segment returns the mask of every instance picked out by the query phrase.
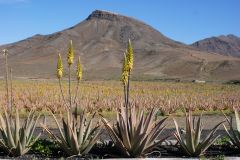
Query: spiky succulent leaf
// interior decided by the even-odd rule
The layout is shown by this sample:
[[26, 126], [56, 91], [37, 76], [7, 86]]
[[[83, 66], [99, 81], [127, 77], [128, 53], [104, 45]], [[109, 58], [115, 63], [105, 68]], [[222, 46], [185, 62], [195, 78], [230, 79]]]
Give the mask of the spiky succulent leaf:
[[40, 115], [35, 118], [34, 113], [33, 111], [29, 112], [28, 116], [24, 121], [23, 125], [20, 125], [20, 121], [18, 109], [16, 109], [14, 118], [8, 111], [4, 110], [4, 118], [0, 113], [0, 132], [2, 136], [3, 139], [0, 140], [0, 144], [7, 153], [13, 156], [20, 156], [26, 153], [30, 150], [32, 145], [36, 142], [36, 140], [40, 137], [41, 133], [35, 138], [32, 138], [33, 133], [35, 130], [36, 125], [38, 121], [38, 119]]
[[240, 129], [240, 124], [239, 115], [236, 109], [234, 108], [235, 117], [236, 123], [236, 128], [237, 128], [235, 131], [234, 126], [234, 125], [232, 121], [232, 117], [230, 121], [229, 118], [224, 114], [226, 122], [227, 122], [230, 129], [228, 130], [226, 126], [224, 125], [223, 125], [226, 132], [232, 143], [239, 148], [240, 148], [240, 132], [239, 127]]
[[234, 110], [236, 122], [236, 127], [238, 132], [240, 132], [240, 121], [238, 112], [235, 108]]
[[86, 128], [85, 125], [86, 119], [85, 112], [83, 112], [78, 116], [81, 118], [76, 117], [76, 115], [74, 115], [67, 110], [67, 117], [66, 119], [62, 118], [62, 122], [63, 130], [61, 127], [57, 119], [53, 113], [52, 115], [57, 125], [60, 136], [55, 136], [46, 125], [42, 125], [42, 126], [53, 139], [55, 139], [60, 146], [69, 156], [76, 155], [83, 155], [88, 154], [88, 153], [96, 142], [100, 134], [99, 125], [94, 125], [96, 126], [92, 127], [92, 120], [94, 117], [88, 122]]
[[186, 129], [185, 133], [180, 133], [178, 125], [175, 119], [173, 119], [176, 127], [175, 137], [180, 145], [181, 149], [185, 152], [186, 155], [194, 157], [201, 155], [209, 148], [209, 146], [213, 144], [218, 137], [219, 136], [215, 136], [215, 133], [219, 127], [223, 122], [218, 123], [210, 132], [206, 137], [201, 140], [202, 126], [202, 121], [201, 123], [202, 114], [199, 118], [197, 122], [196, 128], [194, 128], [195, 122], [194, 123], [195, 118], [193, 118], [191, 110], [190, 112], [186, 113]]
[[139, 112], [134, 105], [128, 112], [125, 108], [121, 107], [120, 112], [118, 113], [116, 125], [111, 125], [107, 120], [102, 117], [102, 121], [110, 136], [115, 145], [118, 147], [122, 154], [128, 157], [139, 157], [143, 156], [148, 153], [152, 150], [163, 141], [166, 139], [164, 138], [159, 139], [161, 140], [156, 140], [158, 139], [160, 134], [164, 128], [165, 127], [161, 125], [165, 122], [166, 118], [160, 121], [155, 122], [154, 120], [153, 120], [156, 113], [156, 109], [152, 109], [146, 116], [143, 112], [144, 111]]

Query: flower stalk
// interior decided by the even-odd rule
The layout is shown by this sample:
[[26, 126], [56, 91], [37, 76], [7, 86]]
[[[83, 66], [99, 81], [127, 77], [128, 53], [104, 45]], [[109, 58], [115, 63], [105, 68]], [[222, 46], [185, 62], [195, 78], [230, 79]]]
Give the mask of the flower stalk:
[[128, 81], [128, 67], [126, 55], [124, 52], [124, 59], [122, 71], [122, 75], [121, 80], [123, 84], [124, 94], [124, 100], [125, 104], [124, 104], [126, 108], [127, 96], [126, 88]]
[[80, 55], [78, 59], [76, 74], [77, 78], [77, 83], [76, 90], [75, 94], [74, 103], [76, 102], [77, 95], [79, 88], [79, 84], [82, 79], [82, 67], [80, 59]]
[[71, 92], [75, 89], [72, 89], [72, 85], [71, 80], [72, 82], [71, 71], [72, 65], [74, 62], [74, 51], [72, 41], [70, 41], [68, 51], [67, 57], [68, 69], [68, 98], [65, 99], [63, 92], [61, 81], [63, 74], [63, 66], [62, 59], [60, 54], [58, 55], [57, 72], [57, 76], [59, 80], [59, 84], [63, 100], [66, 105], [68, 110], [73, 108], [71, 107], [73, 107], [77, 106], [76, 102], [78, 90], [79, 90], [79, 86], [80, 82], [82, 79], [82, 70], [83, 72], [82, 65], [80, 60], [80, 56], [79, 56], [77, 64], [76, 72], [76, 76], [77, 82], [75, 90], [75, 94]]
[[10, 68], [10, 99], [11, 97], [10, 104], [11, 107], [10, 108], [10, 112], [12, 115], [13, 100], [13, 90], [12, 77], [12, 68]]
[[59, 84], [61, 95], [65, 105], [66, 105], [66, 101], [63, 93], [61, 80], [63, 75], [63, 67], [61, 55], [60, 53], [58, 56], [57, 71], [57, 75], [59, 82]]
[[124, 59], [122, 71], [122, 75], [121, 80], [123, 84], [124, 90], [124, 105], [126, 108], [126, 110], [128, 110], [129, 104], [129, 98], [130, 88], [130, 84], [131, 72], [133, 68], [133, 50], [132, 45], [130, 40], [129, 39], [127, 49], [125, 54], [124, 52]]
[[68, 85], [69, 89], [68, 91], [69, 95], [69, 104], [71, 109], [72, 107], [72, 102], [71, 87], [71, 66], [73, 63], [74, 55], [74, 51], [72, 41], [71, 39], [69, 46], [67, 59], [68, 63], [68, 73], [69, 71], [68, 78], [68, 83], [69, 87]]
[[5, 82], [6, 96], [7, 104], [7, 108], [10, 108], [10, 104], [9, 91], [9, 81], [8, 66], [8, 50], [7, 49], [3, 49], [2, 51], [5, 58]]

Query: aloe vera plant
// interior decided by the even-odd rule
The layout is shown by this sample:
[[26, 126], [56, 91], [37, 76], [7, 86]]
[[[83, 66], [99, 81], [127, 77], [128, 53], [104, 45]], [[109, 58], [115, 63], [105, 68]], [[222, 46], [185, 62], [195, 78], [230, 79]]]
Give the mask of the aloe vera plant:
[[146, 115], [145, 115], [143, 110], [138, 111], [132, 106], [129, 113], [122, 107], [117, 116], [117, 120], [116, 124], [112, 126], [106, 119], [102, 117], [102, 120], [112, 140], [123, 156], [128, 157], [143, 157], [150, 152], [156, 147], [160, 145], [164, 140], [170, 136], [164, 137], [159, 137], [163, 130], [165, 126], [163, 124], [167, 118], [163, 118], [162, 120], [155, 121], [154, 118], [156, 114], [157, 110], [153, 109]]
[[49, 134], [60, 146], [69, 156], [76, 155], [84, 155], [88, 153], [96, 142], [100, 134], [100, 128], [99, 130], [100, 125], [97, 123], [94, 128], [93, 126], [92, 128], [92, 121], [95, 115], [95, 114], [92, 116], [89, 122], [87, 122], [85, 112], [81, 112], [80, 115], [77, 115], [73, 116], [73, 114], [68, 111], [67, 112], [67, 118], [62, 117], [61, 120], [62, 118], [63, 130], [61, 127], [55, 115], [53, 113], [52, 115], [58, 127], [58, 130], [60, 134], [60, 136], [55, 135], [46, 125], [42, 125], [42, 126]]
[[[39, 138], [41, 134], [40, 132], [37, 136], [38, 137], [33, 137], [33, 134], [35, 130], [40, 114], [35, 114], [35, 110], [31, 110], [28, 115], [25, 119], [23, 124], [20, 123], [20, 120], [18, 108], [15, 109], [15, 116], [13, 116], [14, 105], [13, 104], [13, 98], [12, 77], [12, 71], [11, 67], [9, 70], [8, 61], [8, 50], [4, 49], [3, 54], [5, 58], [5, 78], [6, 84], [5, 82], [6, 94], [6, 107], [3, 107], [3, 113], [0, 113], [0, 133], [2, 138], [0, 140], [0, 147], [7, 153], [12, 156], [20, 156], [26, 153], [30, 150], [32, 146]], [[10, 82], [9, 79], [9, 72], [10, 69]], [[9, 90], [10, 87], [10, 92]]]
[[[72, 83], [71, 78], [71, 66], [74, 62], [74, 51], [72, 41], [70, 41], [68, 53], [67, 57], [68, 67], [68, 95], [69, 93], [68, 104], [64, 96], [61, 84], [61, 79], [63, 75], [63, 66], [62, 62], [61, 55], [59, 54], [57, 66], [57, 75], [59, 82], [60, 89], [66, 112], [66, 118], [62, 117], [62, 128], [55, 115], [52, 112], [52, 117], [53, 117], [57, 125], [60, 136], [56, 136], [46, 125], [41, 125], [49, 134], [60, 146], [69, 156], [84, 155], [88, 153], [96, 142], [100, 134], [100, 124], [98, 123], [92, 128], [93, 118], [95, 117], [95, 113], [87, 123], [87, 114], [83, 111], [79, 114], [77, 113], [77, 109], [78, 104], [76, 102], [77, 95], [80, 81], [82, 80], [82, 66], [80, 60], [80, 56], [78, 59], [77, 68], [76, 72], [77, 80], [76, 90], [74, 98], [73, 97], [71, 87]], [[72, 113], [73, 106], [75, 106], [75, 113]]]
[[182, 150], [187, 156], [196, 157], [202, 155], [215, 141], [219, 136], [220, 135], [215, 136], [215, 133], [219, 127], [223, 122], [218, 123], [210, 132], [206, 137], [202, 139], [202, 132], [203, 128], [202, 121], [201, 122], [202, 114], [198, 119], [196, 125], [195, 122], [195, 118], [193, 118], [192, 113], [190, 110], [187, 114], [186, 112], [186, 129], [184, 133], [180, 133], [178, 124], [176, 120], [174, 119], [173, 119], [175, 124], [176, 130], [176, 131], [174, 134]]
[[159, 137], [163, 130], [165, 126], [163, 124], [167, 118], [157, 121], [154, 120], [157, 110], [153, 109], [146, 115], [144, 114], [144, 110], [140, 111], [136, 109], [134, 105], [130, 106], [129, 98], [130, 88], [130, 74], [133, 67], [133, 48], [129, 39], [127, 50], [124, 54], [124, 59], [122, 71], [121, 81], [123, 82], [124, 96], [124, 106], [121, 107], [117, 115], [117, 120], [116, 124], [112, 126], [106, 119], [102, 117], [102, 121], [110, 136], [112, 140], [123, 156], [128, 157], [143, 157], [150, 152], [156, 147], [162, 143], [168, 136], [163, 138], [162, 136], [159, 140]]
[[225, 115], [226, 122], [227, 122], [230, 129], [228, 130], [226, 126], [226, 125], [223, 124], [225, 130], [232, 143], [240, 149], [240, 120], [238, 112], [235, 108], [234, 110], [236, 123], [236, 129], [234, 129], [234, 127], [232, 117], [230, 119]]
[[34, 111], [29, 112], [28, 117], [27, 117], [22, 125], [20, 124], [20, 120], [18, 110], [17, 108], [16, 110], [14, 119], [5, 109], [3, 114], [0, 113], [0, 132], [2, 136], [2, 140], [1, 138], [0, 143], [1, 148], [3, 148], [5, 152], [12, 156], [19, 156], [23, 155], [29, 151], [34, 143], [38, 140], [41, 134], [40, 132], [36, 137], [32, 137], [35, 130], [40, 114], [36, 115]]

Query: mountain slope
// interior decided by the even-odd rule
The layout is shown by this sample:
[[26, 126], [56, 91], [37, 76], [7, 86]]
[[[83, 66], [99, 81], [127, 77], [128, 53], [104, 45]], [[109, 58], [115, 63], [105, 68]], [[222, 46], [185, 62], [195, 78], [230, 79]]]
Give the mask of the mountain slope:
[[228, 36], [223, 36], [207, 38], [196, 42], [191, 45], [192, 46], [199, 49], [203, 51], [219, 53], [223, 55], [236, 56], [240, 56], [240, 37], [238, 37], [234, 35], [226, 35]]
[[[65, 30], [48, 35], [36, 35], [27, 39], [11, 44], [0, 46], [0, 49], [7, 48], [9, 51], [9, 60], [14, 72], [14, 75], [24, 77], [47, 78], [53, 78], [55, 75], [57, 56], [60, 51], [64, 62], [66, 57], [68, 42], [72, 38], [76, 56], [80, 55], [84, 68], [84, 75], [85, 79], [119, 79], [122, 65], [123, 53], [126, 47], [128, 39], [132, 40], [135, 54], [134, 57], [134, 65], [133, 77], [136, 79], [150, 79], [169, 78], [192, 79], [208, 79], [210, 80], [240, 79], [239, 69], [240, 65], [240, 60], [237, 58], [224, 56], [216, 54], [212, 54], [200, 51], [194, 48], [175, 41], [168, 38], [150, 26], [132, 18], [105, 11], [96, 10], [85, 20], [74, 26]], [[3, 73], [3, 68], [0, 68], [1, 73]]]

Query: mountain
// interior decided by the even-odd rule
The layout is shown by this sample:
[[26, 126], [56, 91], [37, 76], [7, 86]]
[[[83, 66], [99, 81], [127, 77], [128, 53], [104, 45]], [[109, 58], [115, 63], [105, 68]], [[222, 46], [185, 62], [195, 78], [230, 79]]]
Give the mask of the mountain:
[[[120, 77], [123, 57], [123, 53], [126, 48], [128, 39], [131, 39], [134, 47], [134, 63], [133, 78], [138, 80], [153, 79], [196, 79], [217, 80], [240, 79], [240, 60], [237, 58], [204, 52], [168, 38], [150, 26], [136, 19], [105, 11], [97, 10], [89, 15], [84, 21], [70, 28], [48, 35], [37, 35], [15, 43], [0, 46], [0, 49], [7, 48], [9, 51], [9, 61], [13, 69], [14, 75], [18, 77], [45, 78], [55, 78], [57, 58], [58, 53], [62, 53], [63, 61], [66, 62], [66, 58], [69, 40], [73, 40], [76, 58], [80, 54], [84, 70], [83, 74], [84, 78], [89, 80], [106, 79], [119, 79]], [[3, 73], [4, 68], [0, 67], [0, 73]], [[3, 61], [1, 61], [1, 66], [3, 66]], [[63, 66], [67, 67], [66, 63]]]
[[213, 37], [204, 39], [196, 42], [191, 45], [192, 46], [199, 49], [200, 50], [209, 52], [213, 52], [218, 53], [223, 55], [236, 56], [240, 57], [240, 37], [238, 37], [234, 35], [230, 34], [231, 35], [223, 36], [224, 35], [217, 37]]

